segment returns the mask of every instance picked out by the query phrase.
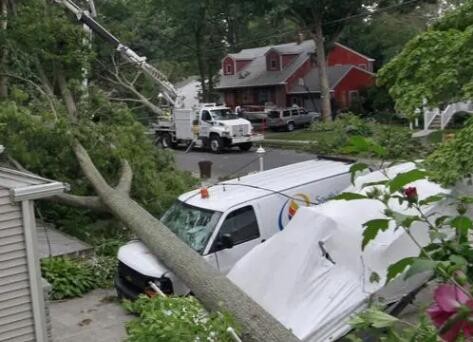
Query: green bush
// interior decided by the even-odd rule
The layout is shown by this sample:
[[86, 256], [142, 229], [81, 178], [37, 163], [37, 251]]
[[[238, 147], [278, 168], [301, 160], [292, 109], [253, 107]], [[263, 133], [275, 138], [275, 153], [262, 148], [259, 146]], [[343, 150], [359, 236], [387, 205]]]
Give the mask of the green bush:
[[337, 134], [342, 133], [352, 135], [356, 135], [363, 136], [367, 137], [372, 135], [373, 131], [371, 124], [362, 119], [358, 116], [352, 113], [347, 113], [339, 116], [333, 121], [329, 122], [316, 122], [311, 126], [311, 130], [315, 132], [323, 132], [332, 131]]
[[96, 288], [108, 288], [112, 287], [117, 265], [117, 261], [115, 257], [110, 257], [103, 256], [90, 259], [72, 259], [60, 257], [52, 257], [41, 260], [41, 268], [42, 276], [52, 285], [51, 298], [56, 300], [79, 297]]
[[99, 286], [98, 281], [91, 266], [85, 263], [75, 260], [64, 258], [53, 257], [41, 260], [41, 269], [42, 275], [52, 286], [51, 299], [61, 299], [72, 298], [80, 296]]
[[392, 126], [379, 126], [373, 138], [376, 143], [377, 143], [385, 149], [387, 159], [401, 159], [410, 157], [421, 149], [421, 145], [412, 138], [412, 132], [407, 128]]
[[234, 341], [226, 331], [228, 327], [232, 327], [236, 329], [235, 323], [229, 315], [220, 313], [219, 312], [210, 314], [206, 312], [202, 305], [193, 296], [185, 297], [165, 297], [157, 296], [151, 299], [143, 295], [134, 302], [124, 301], [124, 307], [131, 313], [137, 314], [139, 317], [127, 323], [127, 330], [128, 336], [127, 341], [132, 342], [181, 342], [185, 341], [232, 342]]
[[434, 180], [445, 185], [451, 185], [461, 180], [466, 177], [471, 177], [473, 170], [473, 120], [469, 119], [467, 126], [456, 134], [454, 139], [440, 144], [434, 152], [426, 158], [425, 165], [431, 172]]

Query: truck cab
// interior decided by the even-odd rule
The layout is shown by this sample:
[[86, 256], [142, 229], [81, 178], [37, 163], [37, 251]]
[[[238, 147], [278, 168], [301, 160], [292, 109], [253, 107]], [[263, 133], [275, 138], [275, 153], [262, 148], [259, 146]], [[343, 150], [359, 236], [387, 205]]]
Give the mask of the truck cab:
[[232, 112], [230, 108], [222, 106], [209, 105], [202, 107], [198, 113], [199, 126], [200, 126], [199, 136], [212, 152], [219, 153], [224, 147], [237, 146], [244, 151], [249, 150], [254, 142], [262, 140], [262, 136], [253, 134], [253, 128], [250, 122]]
[[[310, 160], [219, 183], [208, 189], [208, 196], [202, 196], [199, 189], [181, 195], [172, 207], [166, 211], [160, 221], [191, 248], [201, 255], [210, 264], [224, 274], [228, 273], [235, 263], [252, 249], [265, 241], [284, 228], [296, 213], [299, 206], [311, 206], [322, 202], [343, 190], [350, 184], [350, 163], [322, 160]], [[150, 281], [160, 288], [165, 294], [185, 295], [190, 291], [185, 284], [156, 257], [148, 249], [141, 241], [135, 240], [121, 247], [118, 253], [119, 264], [115, 285], [119, 296], [134, 299], [138, 294], [149, 291]]]

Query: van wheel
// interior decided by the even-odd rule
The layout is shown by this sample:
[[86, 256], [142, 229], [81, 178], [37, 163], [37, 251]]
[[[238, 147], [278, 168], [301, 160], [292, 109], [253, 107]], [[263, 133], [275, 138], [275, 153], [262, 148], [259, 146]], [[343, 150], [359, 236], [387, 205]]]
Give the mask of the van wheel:
[[295, 129], [295, 126], [293, 122], [289, 122], [287, 125], [287, 131], [291, 132], [292, 131]]
[[222, 151], [223, 147], [223, 142], [221, 138], [217, 135], [212, 135], [210, 138], [210, 143], [209, 141], [210, 149], [213, 153], [219, 153]]
[[253, 144], [250, 142], [246, 143], [243, 143], [239, 145], [238, 144], [239, 149], [243, 151], [247, 151], [250, 150]]
[[161, 141], [161, 146], [165, 149], [174, 147], [175, 145], [172, 140], [172, 138], [170, 134], [168, 133], [163, 133], [161, 136], [160, 143]]

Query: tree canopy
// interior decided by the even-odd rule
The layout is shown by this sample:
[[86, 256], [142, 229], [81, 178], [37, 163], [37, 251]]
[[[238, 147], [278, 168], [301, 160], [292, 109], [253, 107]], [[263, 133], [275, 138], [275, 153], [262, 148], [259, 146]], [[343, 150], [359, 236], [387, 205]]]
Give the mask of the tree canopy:
[[424, 98], [429, 106], [436, 106], [470, 98], [473, 94], [473, 65], [470, 54], [473, 42], [473, 1], [467, 0], [463, 5], [449, 12], [425, 31], [408, 42], [400, 54], [380, 70], [378, 75], [380, 84], [386, 85], [395, 101], [397, 110], [407, 115], [413, 115], [417, 109], [422, 107]]

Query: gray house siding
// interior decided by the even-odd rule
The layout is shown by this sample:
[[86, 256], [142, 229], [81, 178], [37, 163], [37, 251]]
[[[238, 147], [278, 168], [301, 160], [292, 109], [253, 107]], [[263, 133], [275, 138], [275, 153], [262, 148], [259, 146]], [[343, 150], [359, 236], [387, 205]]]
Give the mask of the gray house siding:
[[25, 229], [23, 225], [22, 210], [20, 204], [12, 204], [9, 190], [0, 187], [0, 341], [35, 341], [35, 321], [33, 317], [33, 309], [30, 286], [31, 282], [28, 269], [28, 262], [25, 239]]

